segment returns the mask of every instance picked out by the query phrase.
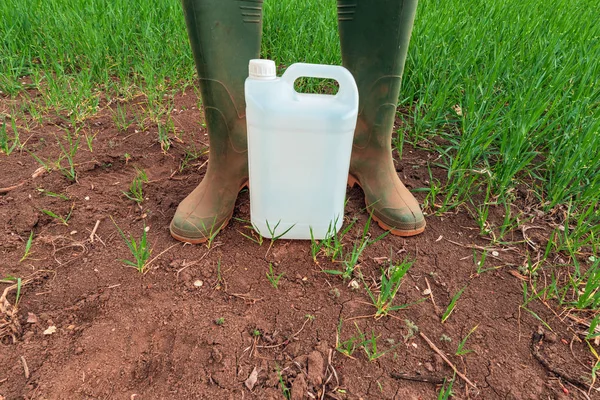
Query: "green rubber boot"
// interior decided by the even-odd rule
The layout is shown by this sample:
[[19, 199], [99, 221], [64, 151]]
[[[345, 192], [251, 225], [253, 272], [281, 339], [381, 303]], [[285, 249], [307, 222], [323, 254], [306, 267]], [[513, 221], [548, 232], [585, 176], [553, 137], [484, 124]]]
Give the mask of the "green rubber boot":
[[382, 228], [401, 236], [411, 236], [423, 232], [426, 223], [418, 202], [400, 180], [395, 169], [392, 156], [391, 140], [402, 76], [418, 0], [337, 0], [338, 20], [341, 42], [343, 65], [351, 71], [359, 89], [359, 114], [352, 152], [349, 179], [351, 187], [358, 183], [364, 191], [367, 209]]
[[238, 193], [248, 182], [248, 167], [244, 88], [244, 82], [248, 75], [249, 59], [259, 58], [262, 27], [262, 0], [182, 0], [183, 8], [190, 41], [198, 74], [210, 145], [207, 171], [201, 184], [179, 204], [170, 226], [171, 234], [175, 239], [190, 243], [202, 243], [215, 235], [231, 218]]

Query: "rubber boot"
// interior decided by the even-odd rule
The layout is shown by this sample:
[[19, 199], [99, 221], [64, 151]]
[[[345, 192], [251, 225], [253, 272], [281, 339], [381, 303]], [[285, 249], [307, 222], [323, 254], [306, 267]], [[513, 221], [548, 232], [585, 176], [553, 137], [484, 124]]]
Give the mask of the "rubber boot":
[[191, 243], [201, 243], [213, 237], [231, 218], [238, 193], [248, 183], [248, 166], [244, 90], [244, 82], [248, 75], [249, 59], [259, 58], [262, 24], [262, 0], [183, 0], [182, 3], [190, 42], [198, 74], [201, 94], [209, 140], [209, 158], [206, 175], [198, 187], [179, 204], [170, 226], [171, 235], [178, 240]]
[[353, 73], [359, 89], [359, 113], [352, 152], [349, 176], [349, 184], [353, 186], [358, 183], [364, 192], [367, 209], [382, 228], [396, 235], [409, 236], [421, 233], [425, 228], [425, 219], [417, 201], [399, 179], [393, 164], [391, 140], [401, 82], [417, 4], [417, 0], [338, 0], [338, 20], [341, 42], [343, 65]]

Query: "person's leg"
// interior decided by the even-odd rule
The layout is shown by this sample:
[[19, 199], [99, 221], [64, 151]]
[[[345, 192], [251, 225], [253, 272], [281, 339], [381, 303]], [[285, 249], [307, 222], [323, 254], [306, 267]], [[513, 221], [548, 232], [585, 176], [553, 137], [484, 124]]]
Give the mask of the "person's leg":
[[417, 4], [417, 0], [338, 0], [338, 20], [341, 42], [343, 65], [351, 71], [355, 78], [359, 89], [359, 114], [352, 152], [349, 181], [351, 185], [358, 183], [364, 191], [367, 208], [381, 227], [401, 236], [411, 236], [421, 233], [425, 228], [425, 220], [418, 202], [402, 183], [397, 175], [392, 158], [391, 140], [401, 82]]
[[231, 218], [238, 192], [248, 181], [248, 168], [244, 89], [244, 83], [247, 76], [249, 59], [259, 58], [262, 24], [262, 0], [182, 0], [183, 8], [190, 41], [199, 78], [202, 100], [209, 137], [209, 159], [206, 175], [197, 188], [180, 203], [171, 223], [170, 230], [173, 238], [190, 243], [202, 243], [218, 232]]

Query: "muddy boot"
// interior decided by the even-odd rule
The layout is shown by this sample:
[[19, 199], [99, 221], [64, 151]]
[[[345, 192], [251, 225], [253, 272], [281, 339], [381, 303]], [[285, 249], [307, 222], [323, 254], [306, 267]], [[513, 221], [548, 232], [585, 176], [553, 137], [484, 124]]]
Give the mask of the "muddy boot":
[[421, 233], [425, 228], [425, 219], [417, 201], [400, 180], [396, 172], [392, 157], [391, 139], [402, 75], [418, 0], [338, 0], [338, 20], [341, 42], [343, 65], [353, 73], [359, 89], [359, 114], [352, 152], [349, 180], [351, 186], [358, 183], [364, 192], [367, 209], [382, 228], [396, 235], [409, 236]]
[[262, 0], [182, 0], [183, 8], [190, 41], [197, 69], [210, 146], [207, 172], [198, 187], [179, 204], [170, 226], [171, 235], [178, 240], [191, 243], [202, 243], [215, 235], [231, 218], [238, 193], [248, 183], [248, 166], [244, 90], [244, 83], [248, 73], [249, 60], [259, 57], [262, 26]]

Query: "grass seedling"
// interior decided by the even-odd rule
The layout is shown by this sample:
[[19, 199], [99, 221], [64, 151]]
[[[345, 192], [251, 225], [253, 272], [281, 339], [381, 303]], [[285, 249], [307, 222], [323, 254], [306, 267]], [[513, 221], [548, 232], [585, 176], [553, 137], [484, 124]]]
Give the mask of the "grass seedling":
[[207, 153], [207, 149], [203, 148], [200, 150], [197, 149], [193, 143], [192, 146], [185, 149], [185, 152], [178, 169], [179, 173], [182, 173], [190, 164], [198, 159], [203, 155]]
[[148, 182], [147, 176], [143, 169], [136, 169], [136, 175], [131, 183], [127, 192], [123, 191], [123, 194], [129, 199], [137, 203], [137, 204], [141, 204], [144, 200], [143, 189], [143, 184]]
[[404, 259], [399, 265], [391, 265], [386, 269], [382, 269], [378, 293], [375, 295], [367, 283], [363, 280], [366, 291], [376, 309], [375, 318], [380, 318], [387, 315], [390, 312], [406, 308], [409, 305], [400, 305], [394, 306], [393, 302], [402, 282], [402, 280], [412, 265], [413, 265], [413, 261]]
[[127, 116], [127, 106], [124, 104], [117, 103], [116, 107], [113, 112], [113, 121], [118, 130], [122, 132], [126, 131], [133, 123]]
[[7, 122], [3, 119], [1, 123], [0, 130], [0, 149], [5, 155], [9, 156], [20, 143], [19, 139], [19, 135], [16, 126], [15, 120], [11, 117], [11, 125], [13, 132], [13, 136], [11, 139], [7, 131]]
[[[358, 240], [354, 242], [352, 250], [348, 253], [344, 255], [342, 262], [343, 270], [323, 270], [323, 272], [335, 275], [340, 275], [344, 280], [352, 278], [356, 266], [362, 254], [366, 248], [382, 239], [389, 234], [388, 230], [373, 240], [370, 237], [369, 230], [372, 219], [370, 215], [366, 223], [361, 236]], [[341, 256], [343, 256], [341, 240], [337, 235], [333, 236], [334, 251]], [[343, 237], [349, 228], [347, 228], [341, 237]]]
[[291, 230], [295, 225], [295, 224], [286, 229], [285, 231], [280, 234], [276, 234], [277, 229], [282, 221], [278, 221], [276, 225], [272, 228], [271, 227], [268, 220], [266, 220], [266, 225], [270, 236], [271, 242], [273, 242], [279, 239]]
[[134, 261], [122, 259], [121, 261], [127, 265], [136, 269], [142, 274], [147, 273], [147, 263], [152, 251], [152, 249], [148, 247], [147, 236], [147, 230], [145, 226], [142, 232], [142, 235], [139, 242], [130, 234], [127, 238], [116, 222], [110, 217], [123, 240], [126, 244], [134, 258]]
[[208, 233], [206, 244], [207, 249], [210, 250], [212, 246], [217, 235], [222, 227], [221, 225], [217, 227], [216, 222], [216, 215], [213, 219], [213, 223], [208, 231], [202, 222], [203, 226], [203, 227]]
[[34, 236], [34, 231], [31, 231], [28, 239], [26, 243], [24, 254], [22, 258], [20, 259], [19, 263], [23, 261], [28, 258], [30, 254], [30, 250], [32, 245], [32, 241]]
[[87, 133], [87, 131], [84, 135], [86, 142], [86, 144], [90, 152], [93, 153], [93, 141], [97, 135], [98, 133], [93, 134], [93, 135]]
[[356, 348], [357, 343], [359, 343], [359, 339], [355, 337], [352, 337], [344, 341], [340, 340], [341, 333], [342, 329], [343, 321], [341, 317], [336, 330], [336, 343], [335, 347], [337, 351], [346, 356], [353, 359], [352, 355]]
[[279, 284], [280, 280], [285, 273], [283, 272], [278, 275], [275, 274], [272, 263], [269, 263], [269, 269], [266, 275], [268, 279], [272, 286], [276, 289], [278, 289]]
[[67, 196], [68, 195], [57, 193], [56, 193], [46, 190], [42, 188], [37, 188], [37, 191], [46, 196], [50, 197], [59, 198], [66, 201], [71, 199]]
[[58, 215], [52, 211], [50, 210], [45, 209], [41, 209], [42, 212], [58, 221], [62, 224], [66, 226], [68, 226], [68, 222], [70, 219], [72, 215], [72, 213], [74, 209], [75, 204], [73, 204], [69, 212], [65, 217]]
[[452, 391], [452, 388], [455, 381], [455, 373], [453, 377], [449, 382], [445, 380], [440, 392], [438, 395], [438, 400], [447, 400], [454, 395]]
[[315, 239], [311, 229], [311, 253], [315, 262], [319, 253], [323, 253], [325, 256], [330, 258], [332, 262], [343, 259], [343, 246], [342, 241], [345, 236], [356, 223], [357, 219], [353, 219], [347, 226], [338, 233], [336, 231], [336, 227], [339, 220], [339, 216], [336, 216], [335, 220], [330, 222], [325, 238], [319, 241]]
[[[261, 246], [263, 245], [264, 239], [259, 230], [256, 226], [249, 221], [239, 218], [234, 217], [234, 219], [240, 222], [246, 223], [245, 228], [250, 230], [250, 234], [249, 235], [244, 233], [240, 231], [239, 232], [242, 236]], [[250, 224], [252, 225], [247, 225]]]
[[157, 126], [158, 130], [158, 141], [160, 144], [163, 153], [167, 153], [171, 146], [171, 140], [169, 136], [169, 133], [171, 130], [174, 131], [174, 125], [172, 120], [169, 117], [166, 123], [158, 122]]
[[220, 317], [216, 319], [214, 320], [216, 321], [214, 321], [217, 326], [221, 326], [224, 325], [225, 321], [225, 318], [224, 317]]
[[26, 149], [24, 150], [29, 154], [48, 172], [52, 171], [53, 167], [52, 166], [53, 163], [49, 160], [44, 160], [40, 157], [39, 157], [34, 153], [31, 152]]
[[456, 304], [458, 300], [463, 293], [467, 286], [465, 286], [456, 293], [453, 297], [445, 312], [443, 313], [441, 321], [443, 323], [448, 319], [454, 310], [456, 306]]
[[[66, 134], [65, 136], [67, 143], [67, 147], [64, 146], [61, 140], [57, 138], [58, 144], [61, 150], [61, 155], [56, 163], [56, 167], [68, 180], [73, 181], [77, 181], [77, 175], [75, 169], [74, 158], [79, 146], [80, 137], [73, 138], [69, 130], [66, 130]], [[63, 167], [62, 164], [63, 159], [67, 161], [67, 167]]]
[[468, 339], [475, 331], [478, 327], [478, 325], [477, 325], [471, 329], [468, 333], [461, 341], [458, 345], [457, 350], [455, 354], [458, 356], [462, 356], [467, 354], [473, 352], [473, 350], [469, 350], [464, 348], [465, 344]]
[[360, 346], [366, 354], [369, 361], [372, 362], [383, 356], [388, 352], [394, 349], [398, 345], [395, 345], [388, 349], [382, 352], [378, 351], [377, 346], [377, 337], [372, 330], [370, 337], [367, 337], [360, 329], [355, 322], [355, 326], [358, 333], [359, 337]]
[[290, 400], [291, 398], [291, 389], [287, 387], [284, 381], [282, 372], [279, 367], [278, 365], [277, 367], [277, 372], [280, 388], [285, 399]]
[[590, 320], [590, 324], [586, 338], [588, 340], [594, 340], [600, 337], [600, 328], [598, 328], [600, 323], [600, 315], [595, 315], [591, 321]]

